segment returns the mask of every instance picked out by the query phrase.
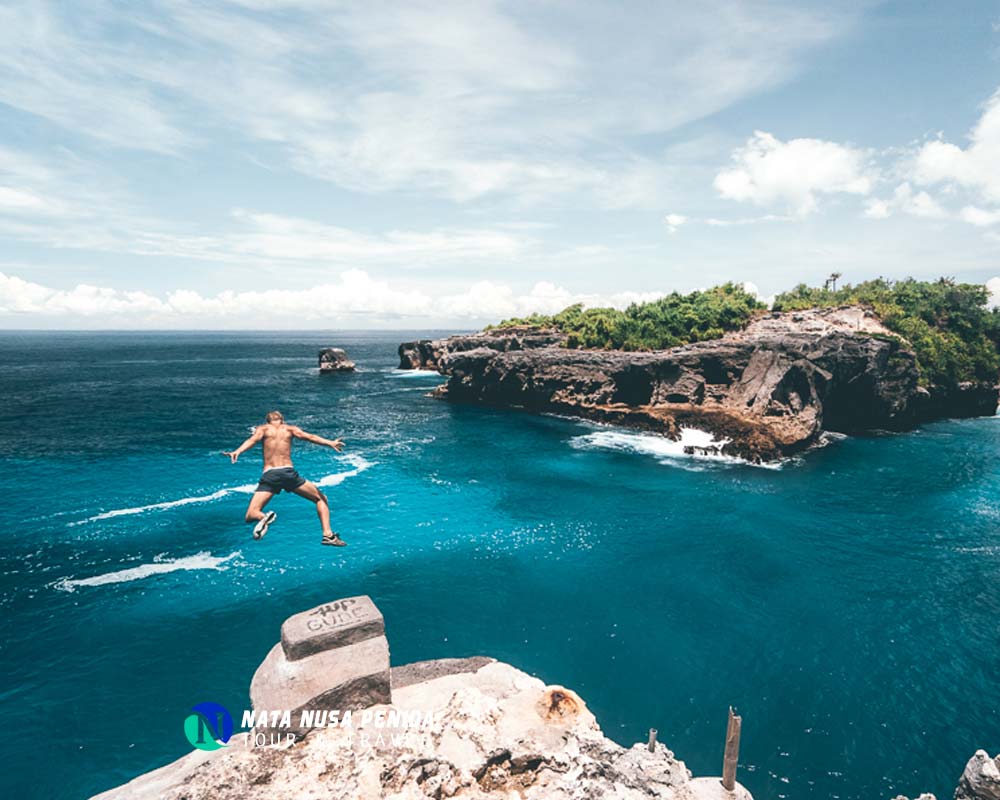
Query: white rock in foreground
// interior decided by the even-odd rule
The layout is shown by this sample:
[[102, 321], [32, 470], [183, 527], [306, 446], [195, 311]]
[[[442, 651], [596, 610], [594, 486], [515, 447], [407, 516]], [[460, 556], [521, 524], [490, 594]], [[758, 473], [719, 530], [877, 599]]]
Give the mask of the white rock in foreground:
[[739, 784], [734, 793], [724, 791], [717, 777], [693, 780], [685, 765], [660, 743], [651, 754], [643, 744], [626, 749], [604, 737], [585, 703], [571, 690], [548, 685], [504, 663], [492, 662], [473, 672], [446, 675], [393, 690], [393, 706], [377, 706], [369, 711], [432, 712], [433, 721], [427, 728], [412, 730], [367, 727], [317, 729], [296, 744], [246, 748], [237, 733], [227, 749], [206, 753], [198, 751], [97, 797], [103, 800], [162, 798], [169, 800], [301, 800], [305, 798], [419, 800], [450, 797], [565, 800], [589, 798], [699, 800], [753, 800]]

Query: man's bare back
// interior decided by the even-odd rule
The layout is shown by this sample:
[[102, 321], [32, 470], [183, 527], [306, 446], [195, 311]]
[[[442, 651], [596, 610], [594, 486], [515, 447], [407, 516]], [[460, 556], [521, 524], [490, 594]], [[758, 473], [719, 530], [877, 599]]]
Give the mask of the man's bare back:
[[281, 412], [273, 411], [267, 414], [265, 424], [255, 428], [251, 436], [234, 451], [223, 451], [236, 464], [240, 455], [255, 446], [258, 442], [262, 443], [264, 470], [248, 507], [245, 518], [248, 523], [255, 521], [254, 538], [261, 539], [276, 518], [275, 511], [264, 512], [263, 508], [275, 494], [285, 491], [294, 493], [315, 503], [318, 515], [323, 528], [323, 544], [341, 546], [345, 544], [330, 526], [328, 499], [315, 484], [302, 478], [292, 465], [291, 454], [293, 440], [298, 439], [330, 447], [338, 452], [342, 451], [344, 445], [341, 439], [332, 440], [304, 431], [299, 427], [285, 423]]

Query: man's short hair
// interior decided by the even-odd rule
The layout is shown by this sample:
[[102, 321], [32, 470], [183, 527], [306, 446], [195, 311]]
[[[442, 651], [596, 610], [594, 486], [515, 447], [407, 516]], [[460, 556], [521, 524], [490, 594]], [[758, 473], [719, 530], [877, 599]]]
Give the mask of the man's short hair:
[[267, 413], [265, 419], [268, 423], [276, 421], [284, 421], [283, 415], [280, 411], [276, 410], [272, 410]]

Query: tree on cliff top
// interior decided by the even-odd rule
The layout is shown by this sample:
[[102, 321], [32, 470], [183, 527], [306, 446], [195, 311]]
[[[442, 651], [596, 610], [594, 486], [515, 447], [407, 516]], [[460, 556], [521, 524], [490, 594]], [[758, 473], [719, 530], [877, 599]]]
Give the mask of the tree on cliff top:
[[567, 347], [636, 350], [662, 349], [721, 337], [726, 332], [743, 328], [756, 315], [766, 310], [766, 306], [739, 285], [727, 283], [713, 288], [684, 295], [676, 292], [652, 302], [632, 304], [623, 311], [612, 308], [584, 308], [582, 304], [572, 305], [554, 315], [533, 315], [523, 318], [505, 320], [493, 328], [501, 328], [525, 325], [557, 329], [567, 334]]
[[995, 382], [1000, 372], [1000, 310], [989, 307], [989, 295], [984, 285], [959, 283], [946, 277], [935, 281], [919, 281], [911, 278], [895, 281], [880, 278], [853, 285], [848, 284], [839, 289], [816, 288], [801, 284], [775, 298], [774, 311], [789, 311], [809, 308], [859, 304], [870, 306], [887, 327], [910, 342], [917, 357], [923, 383], [946, 387], [965, 381]]

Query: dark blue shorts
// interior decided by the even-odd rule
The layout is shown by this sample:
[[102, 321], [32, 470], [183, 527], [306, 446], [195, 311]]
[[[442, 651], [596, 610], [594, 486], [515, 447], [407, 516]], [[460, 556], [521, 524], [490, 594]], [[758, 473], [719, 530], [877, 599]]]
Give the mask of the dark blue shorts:
[[278, 494], [282, 491], [292, 491], [300, 487], [306, 482], [292, 466], [265, 470], [262, 474], [259, 483], [255, 491], [259, 492], [264, 491]]

